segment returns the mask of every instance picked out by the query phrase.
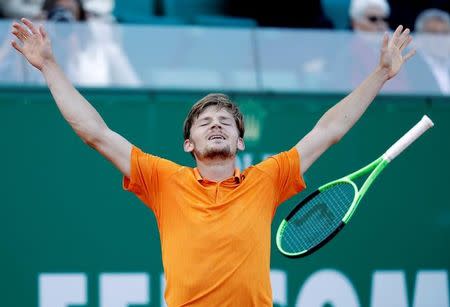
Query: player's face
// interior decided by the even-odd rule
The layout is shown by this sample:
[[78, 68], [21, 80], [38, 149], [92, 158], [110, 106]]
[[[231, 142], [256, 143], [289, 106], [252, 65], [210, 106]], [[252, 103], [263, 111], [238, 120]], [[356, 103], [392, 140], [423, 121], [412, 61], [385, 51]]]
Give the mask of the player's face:
[[186, 152], [193, 152], [197, 159], [202, 160], [210, 160], [234, 158], [238, 149], [243, 151], [244, 147], [243, 139], [239, 137], [239, 133], [234, 117], [225, 109], [219, 109], [215, 106], [210, 106], [203, 111], [193, 123], [190, 132], [190, 139], [186, 140], [185, 139], [184, 148]]

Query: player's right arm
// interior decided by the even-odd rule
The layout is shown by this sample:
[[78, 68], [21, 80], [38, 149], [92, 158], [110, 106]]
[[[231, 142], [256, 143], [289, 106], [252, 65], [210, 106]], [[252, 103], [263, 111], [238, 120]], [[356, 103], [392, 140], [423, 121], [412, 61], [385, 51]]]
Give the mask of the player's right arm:
[[50, 40], [47, 34], [41, 25], [38, 30], [28, 19], [22, 19], [23, 24], [14, 22], [12, 32], [21, 43], [14, 41], [10, 44], [19, 52], [35, 67], [41, 71], [60, 111], [65, 119], [84, 142], [94, 148], [114, 164], [122, 173], [125, 177], [130, 177], [130, 157], [132, 144], [120, 135], [109, 129], [105, 122], [93, 107], [73, 86], [56, 62], [52, 52]]

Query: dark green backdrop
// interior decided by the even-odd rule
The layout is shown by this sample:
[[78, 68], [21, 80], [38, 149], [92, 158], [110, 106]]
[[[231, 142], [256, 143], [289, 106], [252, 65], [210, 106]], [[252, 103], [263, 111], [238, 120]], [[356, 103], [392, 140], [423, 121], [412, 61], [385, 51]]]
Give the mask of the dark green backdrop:
[[[43, 273], [86, 273], [88, 278], [88, 306], [99, 306], [99, 274], [111, 272], [146, 272], [151, 278], [151, 306], [159, 306], [161, 264], [159, 239], [153, 214], [130, 193], [121, 190], [121, 175], [102, 157], [79, 140], [62, 118], [47, 91], [43, 89], [3, 88], [0, 93], [0, 132], [2, 173], [0, 184], [2, 196], [0, 200], [0, 301], [1, 306], [38, 306], [38, 274]], [[448, 198], [450, 163], [450, 108], [449, 99], [441, 98], [383, 96], [378, 98], [359, 122], [340, 143], [331, 148], [306, 174], [307, 190], [281, 206], [274, 219], [272, 239], [278, 223], [293, 205], [320, 184], [357, 169], [375, 158], [425, 114], [433, 119], [436, 125], [388, 167], [366, 196], [348, 227], [331, 243], [310, 257], [294, 260], [281, 257], [272, 241], [272, 268], [284, 271], [287, 277], [287, 301], [289, 306], [294, 306], [301, 288], [307, 278], [321, 269], [336, 269], [348, 278], [356, 291], [361, 306], [370, 306], [373, 275], [375, 271], [393, 270], [403, 272], [407, 278], [408, 299], [412, 305], [416, 274], [422, 270], [439, 270], [448, 273], [450, 266], [450, 202]], [[206, 93], [96, 90], [85, 90], [85, 94], [111, 127], [144, 150], [191, 166], [194, 160], [182, 150], [182, 126], [184, 118], [191, 105]], [[323, 112], [343, 96], [337, 95], [279, 95], [239, 93], [231, 95], [242, 107], [246, 116], [250, 120], [246, 156], [240, 155], [243, 164], [256, 163], [266, 154], [288, 149], [312, 128]]]

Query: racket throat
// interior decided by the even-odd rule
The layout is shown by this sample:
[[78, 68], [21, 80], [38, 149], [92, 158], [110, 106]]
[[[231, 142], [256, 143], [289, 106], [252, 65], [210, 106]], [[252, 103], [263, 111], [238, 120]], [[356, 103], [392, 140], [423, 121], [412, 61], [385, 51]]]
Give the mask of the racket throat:
[[382, 157], [380, 162], [366, 180], [363, 185], [359, 191], [358, 196], [358, 201], [364, 196], [367, 191], [374, 181], [383, 170], [389, 163], [390, 162]]
[[367, 174], [372, 171], [384, 161], [386, 161], [382, 155], [381, 157], [380, 157], [364, 167], [346, 176], [348, 179], [354, 181], [354, 180]]
[[347, 223], [353, 215], [359, 203], [370, 187], [374, 181], [383, 170], [389, 163], [389, 160], [387, 160], [382, 157], [381, 157], [370, 164], [366, 167], [355, 173], [360, 172], [360, 176], [366, 174], [368, 171], [373, 170], [372, 172], [365, 181], [361, 188], [358, 191], [355, 197], [354, 203], [352, 205], [350, 209], [344, 217], [343, 220], [344, 223]]

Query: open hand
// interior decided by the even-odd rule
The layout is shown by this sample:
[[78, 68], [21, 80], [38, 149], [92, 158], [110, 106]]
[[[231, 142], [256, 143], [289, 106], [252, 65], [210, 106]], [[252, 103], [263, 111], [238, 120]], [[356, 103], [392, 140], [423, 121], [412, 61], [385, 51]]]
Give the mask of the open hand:
[[38, 30], [29, 19], [22, 18], [21, 20], [23, 24], [16, 22], [13, 23], [12, 27], [12, 32], [22, 44], [12, 40], [11, 45], [25, 57], [28, 61], [31, 64], [38, 69], [41, 70], [45, 62], [49, 60], [53, 60], [53, 55], [50, 40], [43, 26], [40, 26]]
[[410, 35], [410, 31], [407, 27], [403, 32], [403, 26], [398, 26], [390, 40], [387, 32], [384, 36], [381, 51], [380, 62], [379, 64], [382, 69], [386, 69], [388, 73], [388, 78], [390, 79], [396, 75], [399, 71], [404, 63], [409, 59], [415, 54], [415, 48], [403, 56], [402, 53], [403, 51], [408, 45], [412, 40], [412, 37]]

